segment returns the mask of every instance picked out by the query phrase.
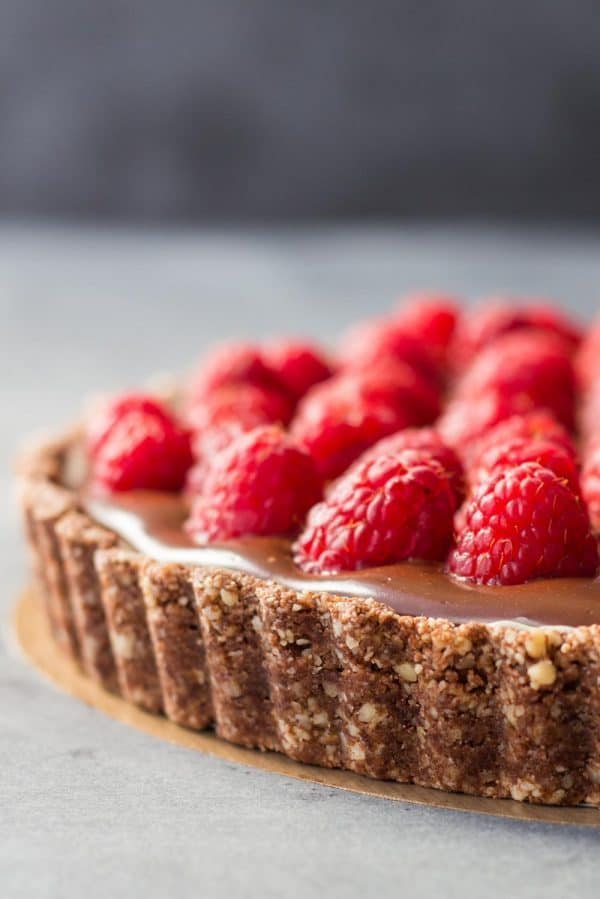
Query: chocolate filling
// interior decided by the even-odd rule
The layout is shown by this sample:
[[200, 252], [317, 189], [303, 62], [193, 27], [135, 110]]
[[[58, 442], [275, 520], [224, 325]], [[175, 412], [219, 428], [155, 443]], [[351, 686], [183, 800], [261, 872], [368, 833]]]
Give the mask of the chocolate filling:
[[370, 597], [387, 605], [400, 614], [445, 619], [458, 623], [470, 621], [514, 621], [530, 624], [576, 626], [600, 623], [600, 579], [545, 579], [510, 587], [490, 587], [459, 582], [446, 575], [441, 564], [408, 562], [328, 576], [305, 575], [293, 562], [290, 541], [282, 538], [250, 537], [216, 545], [196, 546], [182, 528], [187, 511], [184, 499], [175, 495], [141, 491], [105, 499], [83, 494], [81, 500], [89, 515], [98, 522], [116, 532], [135, 549], [159, 561], [228, 569], [276, 581], [298, 591], [326, 592], [345, 596]]

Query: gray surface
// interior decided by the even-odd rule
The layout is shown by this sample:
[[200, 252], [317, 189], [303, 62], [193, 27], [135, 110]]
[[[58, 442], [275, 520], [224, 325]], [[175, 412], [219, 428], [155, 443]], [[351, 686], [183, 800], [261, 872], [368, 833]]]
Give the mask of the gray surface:
[[[105, 718], [46, 685], [10, 651], [0, 648], [0, 893], [7, 899], [144, 896], [291, 897], [442, 896], [597, 897], [600, 879], [599, 832], [517, 823], [425, 809], [357, 796], [252, 771], [156, 742]], [[383, 307], [399, 290], [418, 285], [442, 285], [474, 295], [496, 287], [565, 297], [573, 309], [589, 313], [600, 307], [600, 256], [597, 236], [449, 231], [313, 232], [272, 235], [136, 235], [0, 229], [0, 400], [3, 456], [7, 463], [18, 438], [37, 426], [73, 418], [85, 393], [144, 379], [152, 370], [184, 368], [214, 336], [299, 330], [331, 338], [353, 315]], [[15, 508], [5, 504], [0, 524], [3, 547], [2, 621], [25, 575], [25, 563]], [[4, 465], [1, 477], [8, 496], [10, 479]]]
[[600, 30], [596, 0], [430, 0], [426, 3], [271, 0], [107, 0], [98, 4], [75, 0], [2, 0], [0, 7], [0, 214], [52, 214], [162, 221], [266, 220], [311, 217], [483, 215], [546, 217], [571, 216], [598, 222], [600, 199]]

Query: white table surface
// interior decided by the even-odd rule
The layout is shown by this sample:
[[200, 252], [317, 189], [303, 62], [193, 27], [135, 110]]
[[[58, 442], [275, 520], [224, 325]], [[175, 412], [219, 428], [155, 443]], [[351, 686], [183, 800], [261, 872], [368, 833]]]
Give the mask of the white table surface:
[[181, 370], [214, 338], [293, 331], [333, 339], [353, 317], [382, 309], [403, 289], [435, 285], [475, 296], [494, 290], [556, 295], [584, 316], [600, 310], [600, 258], [598, 234], [439, 228], [315, 230], [241, 233], [141, 233], [23, 227], [0, 227], [0, 423], [4, 501], [0, 520], [4, 585], [1, 614], [5, 646], [0, 646], [0, 894], [3, 899], [161, 897], [411, 897], [593, 897], [600, 895], [600, 831], [521, 823], [422, 808], [349, 794], [250, 770], [161, 743], [106, 718], [51, 688], [23, 663], [11, 647], [7, 624], [9, 606], [26, 577], [24, 552], [10, 489], [9, 461], [20, 439], [33, 429], [71, 420], [86, 394], [137, 383], [151, 372]]

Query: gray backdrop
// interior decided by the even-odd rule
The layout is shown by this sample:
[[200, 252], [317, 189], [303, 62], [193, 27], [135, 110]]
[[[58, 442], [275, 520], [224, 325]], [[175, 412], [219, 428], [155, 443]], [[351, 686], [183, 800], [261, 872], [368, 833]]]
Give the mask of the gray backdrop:
[[373, 0], [361, 3], [338, 0], [105, 0], [100, 4], [69, 0], [2, 0], [0, 7], [0, 214], [121, 217], [131, 220], [222, 220], [326, 217], [464, 215], [597, 218], [600, 198], [600, 18], [597, 0], [430, 0], [426, 3]]

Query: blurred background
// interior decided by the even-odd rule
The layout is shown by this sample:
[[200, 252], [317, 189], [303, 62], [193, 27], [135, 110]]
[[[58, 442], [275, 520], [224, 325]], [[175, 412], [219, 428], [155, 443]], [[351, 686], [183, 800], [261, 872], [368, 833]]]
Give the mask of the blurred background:
[[452, 218], [597, 221], [600, 207], [600, 19], [596, 0], [433, 0], [427, 3], [380, 1], [362, 3], [279, 0], [110, 0], [93, 4], [72, 0], [1, 0], [0, 15], [0, 215], [137, 223], [210, 223], [377, 219]]

